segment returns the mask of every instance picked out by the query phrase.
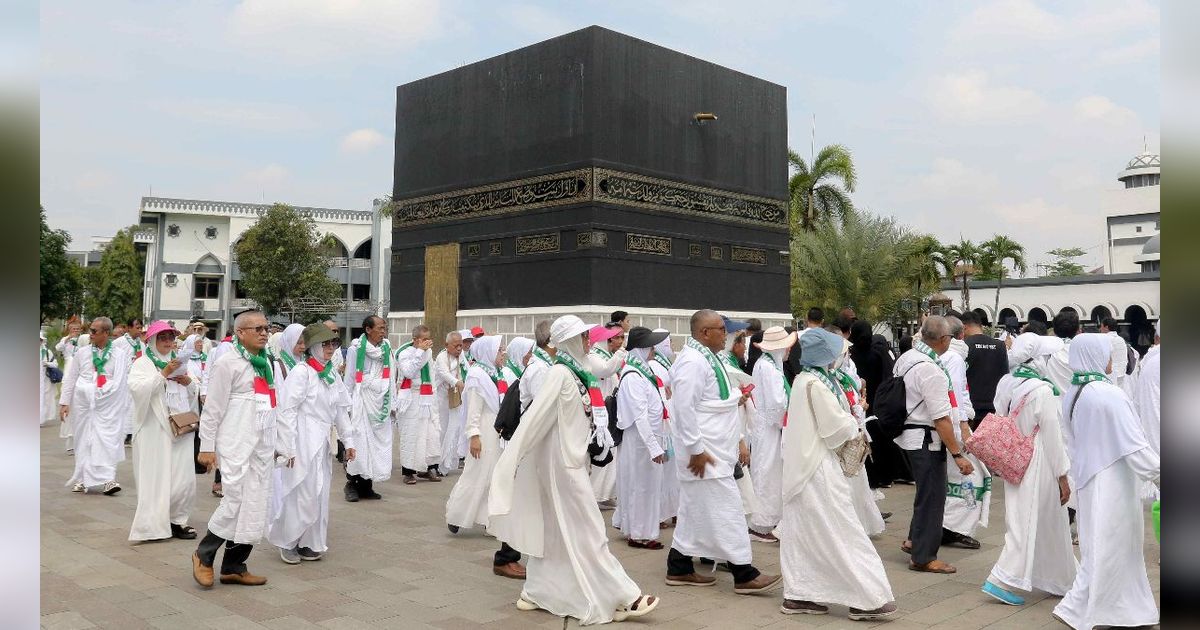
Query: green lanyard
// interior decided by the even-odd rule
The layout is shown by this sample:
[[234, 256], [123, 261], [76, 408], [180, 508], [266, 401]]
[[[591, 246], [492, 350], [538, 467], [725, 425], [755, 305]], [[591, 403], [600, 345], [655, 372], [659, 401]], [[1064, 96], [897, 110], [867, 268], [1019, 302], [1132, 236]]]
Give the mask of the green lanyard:
[[160, 370], [164, 369], [168, 365], [169, 361], [176, 359], [176, 351], [171, 351], [168, 361], [163, 361], [158, 358], [154, 352], [149, 352], [145, 353], [151, 360], [156, 367]]
[[1014, 378], [1042, 380], [1050, 385], [1055, 396], [1061, 396], [1059, 388], [1049, 379], [1044, 376], [1031, 366], [1024, 364], [1020, 364], [1012, 373]]
[[1077, 385], [1083, 385], [1092, 382], [1102, 381], [1107, 382], [1111, 382], [1107, 376], [1098, 372], [1074, 372], [1071, 383]]

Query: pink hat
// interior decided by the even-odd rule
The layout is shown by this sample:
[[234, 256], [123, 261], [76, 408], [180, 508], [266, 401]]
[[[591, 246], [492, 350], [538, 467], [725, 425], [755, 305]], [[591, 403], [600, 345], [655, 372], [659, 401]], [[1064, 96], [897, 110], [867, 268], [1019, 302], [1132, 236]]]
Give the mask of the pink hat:
[[178, 337], [181, 333], [165, 320], [156, 320], [144, 331], [144, 339], [149, 340], [155, 337], [160, 333], [164, 331], [173, 331]]
[[608, 340], [615, 336], [624, 332], [622, 328], [614, 326], [610, 328], [602, 325], [596, 325], [589, 330], [589, 340], [593, 344]]

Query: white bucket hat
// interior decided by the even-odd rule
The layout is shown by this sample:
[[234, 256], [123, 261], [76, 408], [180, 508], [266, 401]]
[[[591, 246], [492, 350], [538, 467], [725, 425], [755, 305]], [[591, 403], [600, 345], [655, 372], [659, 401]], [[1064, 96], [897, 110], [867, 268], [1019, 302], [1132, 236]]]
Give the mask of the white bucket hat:
[[754, 344], [764, 351], [768, 351], [781, 350], [790, 347], [796, 343], [797, 335], [795, 332], [787, 333], [783, 327], [779, 326], [774, 326], [763, 331], [763, 340]]
[[551, 324], [550, 337], [550, 346], [555, 347], [562, 342], [571, 338], [576, 337], [588, 332], [592, 327], [581, 320], [578, 316], [572, 315], [566, 315], [557, 319]]

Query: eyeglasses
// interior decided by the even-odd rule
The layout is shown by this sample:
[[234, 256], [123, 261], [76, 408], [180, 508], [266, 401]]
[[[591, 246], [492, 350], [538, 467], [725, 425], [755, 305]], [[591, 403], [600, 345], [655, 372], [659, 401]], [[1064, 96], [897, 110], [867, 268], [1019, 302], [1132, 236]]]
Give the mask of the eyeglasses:
[[254, 327], [244, 327], [237, 329], [240, 331], [252, 331], [258, 334], [265, 334], [269, 330], [269, 326], [265, 325]]
[[98, 335], [104, 333], [102, 332], [106, 332], [101, 329], [97, 328], [89, 328], [89, 333], [94, 335]]

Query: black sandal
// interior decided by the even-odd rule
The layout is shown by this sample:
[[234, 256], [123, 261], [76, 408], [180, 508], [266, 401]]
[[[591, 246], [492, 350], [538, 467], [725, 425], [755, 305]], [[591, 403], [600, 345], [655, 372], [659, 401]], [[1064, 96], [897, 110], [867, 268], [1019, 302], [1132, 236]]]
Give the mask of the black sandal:
[[197, 538], [197, 533], [195, 529], [189, 526], [180, 526], [172, 523], [171, 527], [172, 533], [172, 537], [180, 539], [189, 540]]

